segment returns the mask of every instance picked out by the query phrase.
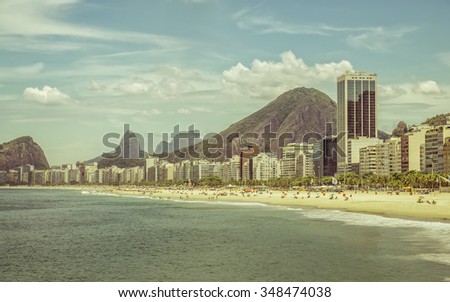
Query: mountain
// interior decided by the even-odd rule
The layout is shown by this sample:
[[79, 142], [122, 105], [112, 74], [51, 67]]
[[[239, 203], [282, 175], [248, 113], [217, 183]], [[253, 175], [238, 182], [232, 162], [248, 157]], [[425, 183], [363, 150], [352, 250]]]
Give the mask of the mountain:
[[[289, 138], [285, 140], [283, 144], [278, 144], [277, 139], [271, 140], [271, 145], [263, 145], [263, 141], [261, 137], [254, 142], [265, 151], [271, 151], [279, 154], [281, 151], [280, 147], [291, 142], [302, 142], [305, 135], [313, 133], [324, 135], [327, 123], [332, 123], [334, 128], [336, 115], [336, 103], [326, 94], [316, 89], [302, 87], [293, 89], [282, 94], [264, 107], [254, 113], [231, 125], [226, 129], [218, 133], [224, 140], [227, 154], [231, 154], [231, 150], [238, 150], [249, 143], [244, 140], [242, 135], [250, 133], [261, 134], [269, 131], [275, 134], [277, 138], [288, 133]], [[203, 142], [189, 148], [191, 154], [195, 152], [200, 154], [204, 144]], [[171, 159], [175, 161], [181, 159], [172, 154]], [[188, 149], [181, 149], [185, 154]], [[313, 137], [318, 137], [318, 135], [313, 135]]]
[[393, 136], [389, 134], [379, 129], [378, 128], [377, 135], [378, 133], [378, 138], [382, 140], [386, 140], [392, 137]]
[[440, 114], [433, 117], [429, 118], [424, 122], [421, 124], [427, 124], [433, 126], [445, 125], [447, 123], [447, 119], [450, 118], [450, 113], [446, 113], [448, 114]]
[[248, 132], [263, 133], [264, 127], [270, 124], [271, 130], [275, 132], [279, 135], [283, 133], [293, 132], [293, 142], [300, 142], [306, 133], [316, 132], [321, 134], [325, 133], [326, 122], [334, 122], [336, 113], [336, 103], [328, 96], [324, 93], [313, 88], [297, 88], [282, 94], [266, 106], [247, 117], [231, 125], [219, 134], [225, 137], [232, 133], [236, 132], [242, 134]]
[[6, 170], [20, 166], [29, 164], [34, 166], [37, 169], [48, 169], [49, 165], [44, 153], [40, 146], [35, 142], [34, 142], [32, 137], [28, 136], [23, 136], [6, 143], [0, 144], [0, 170]]
[[[436, 126], [443, 125], [447, 124], [450, 119], [450, 113], [445, 113], [447, 114], [439, 114], [427, 119], [423, 122], [420, 124], [425, 125]], [[400, 137], [404, 134], [411, 131], [413, 129], [403, 121], [401, 121], [397, 124], [396, 128], [394, 128], [392, 132], [392, 136], [396, 137]]]
[[[201, 136], [199, 130], [190, 130], [188, 131], [183, 131], [174, 134], [174, 138], [170, 142], [163, 140], [156, 146], [155, 150], [154, 155], [162, 155], [174, 152], [175, 150], [180, 149], [186, 148], [197, 143], [201, 142], [200, 136]], [[193, 143], [186, 137], [192, 137]], [[175, 141], [178, 141], [178, 146], [176, 146]]]
[[[303, 87], [293, 89], [282, 94], [265, 106], [252, 114], [231, 125], [213, 137], [219, 141], [223, 138], [225, 149], [221, 148], [222, 156], [214, 159], [223, 160], [225, 155], [236, 154], [243, 147], [248, 146], [249, 142], [244, 139], [245, 135], [251, 133], [261, 136], [251, 143], [259, 146], [266, 152], [270, 151], [281, 155], [281, 147], [292, 142], [302, 142], [305, 135], [307, 134], [314, 138], [318, 139], [325, 135], [327, 123], [331, 125], [331, 133], [336, 135], [336, 103], [326, 94], [316, 89]], [[154, 155], [174, 162], [184, 159], [205, 158], [203, 150], [206, 144], [195, 139], [193, 146], [189, 146], [186, 139], [180, 139], [178, 145], [181, 152], [177, 152], [174, 140], [178, 137], [198, 137], [195, 132], [188, 131], [178, 133], [172, 141], [162, 141], [157, 147]], [[119, 146], [112, 152], [90, 161], [99, 161], [99, 167], [105, 167], [113, 165], [124, 167], [140, 166], [144, 165], [144, 159], [124, 159]], [[261, 134], [270, 131], [277, 138], [271, 140], [271, 145], [264, 145]], [[381, 139], [390, 138], [389, 134], [379, 130], [378, 134]], [[135, 146], [131, 154], [145, 155], [142, 150], [138, 151]], [[280, 137], [288, 138], [281, 143], [277, 142]], [[132, 131], [124, 136], [134, 137]], [[107, 160], [103, 157], [113, 157]]]
[[90, 160], [84, 162], [87, 163], [98, 162], [98, 167], [101, 168], [109, 167], [113, 165], [117, 166], [121, 168], [139, 166], [144, 166], [144, 160], [148, 155], [148, 153], [144, 151], [144, 147], [139, 142], [137, 135], [128, 129], [125, 133], [120, 142], [120, 144], [115, 147], [114, 151], [108, 153], [104, 153], [100, 156]]

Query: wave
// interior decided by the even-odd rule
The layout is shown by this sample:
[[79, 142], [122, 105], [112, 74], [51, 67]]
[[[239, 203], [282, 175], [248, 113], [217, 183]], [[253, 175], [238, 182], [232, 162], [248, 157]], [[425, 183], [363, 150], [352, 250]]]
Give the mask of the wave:
[[238, 202], [222, 201], [219, 200], [215, 201], [203, 200], [199, 200], [191, 199], [193, 200], [183, 199], [170, 199], [171, 201], [184, 203], [199, 204], [217, 205], [234, 206], [255, 207], [266, 207], [270, 205], [268, 205], [263, 203], [253, 202], [242, 202], [236, 201]]
[[275, 205], [258, 202], [250, 202], [232, 201], [210, 200], [188, 199], [166, 198], [156, 196], [152, 195], [135, 195], [121, 194], [121, 195], [110, 193], [91, 191], [82, 191], [82, 194], [100, 195], [105, 196], [110, 196], [130, 198], [144, 199], [159, 200], [176, 202], [190, 204], [197, 204], [220, 205], [242, 207], [268, 207], [276, 209], [292, 211], [303, 211], [303, 209], [299, 207], [292, 207], [280, 205]]
[[450, 265], [450, 223], [435, 221], [421, 221], [387, 217], [370, 214], [348, 212], [336, 210], [311, 210], [302, 212], [302, 215], [311, 219], [316, 219], [341, 222], [348, 225], [375, 227], [400, 228], [407, 228], [415, 231], [413, 235], [404, 239], [409, 240], [417, 240], [417, 238], [423, 237], [435, 240], [443, 245], [442, 253], [436, 254], [422, 254], [420, 258]]
[[84, 190], [80, 192], [82, 193], [80, 194], [87, 195], [93, 195], [106, 196], [110, 196], [119, 197], [120, 195], [112, 193], [105, 192], [89, 191]]
[[411, 236], [402, 238], [405, 242], [410, 240], [414, 241], [421, 237], [435, 240], [440, 243], [443, 247], [440, 253], [429, 253], [416, 255], [417, 258], [443, 264], [450, 265], [450, 223], [435, 221], [422, 221], [388, 217], [370, 214], [349, 212], [339, 210], [321, 209], [304, 209], [300, 207], [294, 207], [268, 204], [260, 202], [248, 202], [212, 200], [187, 199], [163, 198], [153, 195], [131, 195], [124, 194], [119, 195], [110, 193], [82, 191], [82, 194], [102, 195], [127, 198], [147, 199], [157, 201], [165, 201], [188, 204], [202, 204], [214, 206], [218, 205], [222, 206], [239, 207], [257, 207], [277, 210], [298, 212], [299, 215], [308, 219], [320, 220], [338, 222], [348, 225], [371, 227], [402, 228], [412, 229]]
[[450, 266], [450, 254], [448, 253], [430, 253], [428, 254], [422, 254], [418, 255], [418, 258], [423, 260], [430, 261], [438, 263], [445, 264]]

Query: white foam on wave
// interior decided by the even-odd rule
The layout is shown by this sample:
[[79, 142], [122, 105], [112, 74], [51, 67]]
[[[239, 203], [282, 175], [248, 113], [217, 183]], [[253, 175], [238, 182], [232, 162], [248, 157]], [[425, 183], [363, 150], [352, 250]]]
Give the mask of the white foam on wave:
[[284, 206], [276, 206], [276, 207], [284, 210], [293, 211], [298, 211], [303, 212], [304, 210], [302, 208], [296, 207], [295, 208]]
[[230, 201], [223, 201], [219, 200], [215, 201], [203, 200], [199, 200], [191, 199], [193, 200], [185, 199], [182, 200], [178, 199], [172, 199], [171, 201], [179, 202], [184, 203], [200, 204], [217, 205], [222, 205], [236, 207], [263, 207], [281, 210], [294, 211], [298, 211], [302, 212], [303, 210], [302, 208], [296, 207], [291, 207], [279, 205], [275, 205], [257, 202], [246, 202], [234, 201], [236, 202]]
[[245, 207], [268, 207], [282, 210], [295, 211], [303, 211], [303, 209], [298, 207], [291, 207], [279, 205], [273, 205], [264, 203], [256, 202], [225, 201], [217, 200], [209, 200], [187, 199], [181, 199], [165, 198], [153, 195], [134, 195], [130, 194], [120, 195], [111, 193], [91, 191], [83, 191], [83, 194], [90, 194], [95, 195], [110, 196], [131, 198], [144, 199], [159, 200], [176, 202], [190, 204], [197, 204], [220, 205], [230, 206]]
[[[222, 205], [239, 206], [245, 206], [250, 207], [254, 206], [261, 207], [267, 207], [268, 205], [263, 203], [253, 202], [232, 202], [220, 201], [215, 202]], [[212, 203], [214, 203], [213, 201]]]
[[81, 194], [88, 195], [93, 195], [106, 196], [110, 196], [119, 197], [120, 195], [112, 193], [105, 192], [89, 191], [81, 191]]
[[419, 258], [424, 260], [429, 261], [435, 262], [443, 264], [448, 265], [450, 266], [450, 253], [430, 253], [428, 254], [421, 254], [417, 256]]
[[170, 199], [171, 201], [190, 204], [198, 204], [219, 205], [234, 206], [255, 207], [267, 207], [268, 205], [263, 203], [251, 202], [239, 202], [219, 201], [221, 200], [213, 201], [206, 200], [186, 199]]
[[450, 223], [435, 221], [421, 221], [387, 217], [369, 214], [347, 212], [336, 210], [312, 210], [301, 213], [306, 217], [313, 219], [317, 219], [331, 221], [336, 221], [344, 223], [348, 225], [399, 228], [408, 228], [415, 231], [410, 238], [405, 238], [408, 239], [417, 240], [422, 237], [438, 241], [442, 246], [442, 250], [437, 251], [440, 253], [430, 253], [417, 255], [415, 256], [421, 259], [450, 265]]
[[151, 198], [150, 196], [140, 195], [113, 195], [116, 196], [125, 197], [129, 198], [128, 197], [140, 199], [147, 199]]

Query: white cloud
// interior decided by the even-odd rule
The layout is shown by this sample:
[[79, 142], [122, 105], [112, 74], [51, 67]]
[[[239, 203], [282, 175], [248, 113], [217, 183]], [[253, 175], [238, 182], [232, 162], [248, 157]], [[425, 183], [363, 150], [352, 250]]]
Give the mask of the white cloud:
[[114, 90], [118, 91], [125, 94], [147, 94], [163, 98], [171, 98], [181, 94], [194, 91], [195, 89], [191, 84], [186, 81], [175, 79], [167, 79], [165, 78], [160, 81], [156, 83], [152, 80], [140, 77], [139, 78], [135, 78], [132, 82], [128, 82], [119, 84], [114, 87]]
[[148, 93], [151, 91], [155, 91], [155, 87], [156, 85], [151, 81], [141, 80], [137, 80], [139, 81], [135, 82], [119, 84], [116, 88], [118, 91], [129, 94], [143, 94]]
[[158, 68], [157, 73], [167, 78], [173, 78], [191, 80], [201, 80], [203, 79], [199, 71], [190, 69], [182, 68], [176, 66], [170, 65], [163, 65]]
[[29, 36], [13, 35], [2, 36], [0, 30], [0, 48], [10, 51], [23, 52], [34, 52], [53, 53], [67, 51], [75, 51], [83, 49], [86, 49], [87, 46], [92, 47], [97, 47], [101, 44], [95, 43], [89, 43], [89, 45], [83, 42], [78, 42], [52, 38], [48, 38], [43, 36], [39, 36], [33, 37]]
[[204, 107], [193, 107], [192, 110], [196, 112], [207, 113], [213, 112], [209, 109]]
[[99, 83], [96, 81], [92, 80], [89, 85], [89, 90], [94, 91], [102, 91], [106, 88], [105, 85], [103, 85]]
[[413, 92], [421, 94], [429, 95], [438, 94], [442, 94], [443, 92], [439, 86], [435, 81], [429, 80], [428, 81], [420, 82], [413, 87], [412, 90]]
[[240, 63], [223, 72], [222, 84], [226, 91], [254, 97], [273, 97], [295, 87], [311, 85], [325, 81], [334, 82], [338, 76], [348, 71], [354, 70], [351, 63], [345, 60], [338, 62], [334, 62], [319, 64], [312, 66], [308, 66], [301, 58], [297, 58], [293, 52], [288, 51], [281, 54], [281, 62], [253, 60], [251, 67], [247, 67]]
[[44, 68], [44, 63], [40, 62], [34, 64], [21, 66], [2, 68], [0, 68], [0, 78], [5, 78], [10, 79], [15, 77], [22, 78], [26, 76], [35, 76], [35, 75], [40, 73]]
[[202, 3], [211, 2], [211, 0], [183, 0], [184, 3], [189, 3], [198, 4]]
[[445, 64], [449, 66], [450, 66], [450, 52], [445, 52], [447, 53], [441, 53], [437, 54], [438, 59]]
[[176, 111], [180, 114], [186, 114], [186, 115], [191, 113], [189, 109], [184, 108], [180, 108]]
[[256, 15], [249, 13], [252, 10], [248, 9], [244, 9], [234, 14], [233, 18], [241, 29], [254, 30], [263, 33], [274, 33], [297, 34], [311, 34], [326, 35], [328, 31], [320, 26], [296, 25], [292, 24], [288, 24], [284, 22], [276, 20], [272, 17], [266, 16]]
[[45, 85], [42, 89], [29, 87], [24, 90], [23, 94], [25, 99], [42, 104], [47, 105], [56, 105], [67, 104], [74, 100], [70, 96], [62, 92], [58, 89]]
[[159, 110], [154, 108], [155, 109], [147, 110], [142, 111], [142, 115], [147, 116], [153, 116], [162, 114], [163, 113]]
[[40, 72], [44, 69], [44, 63], [41, 62], [30, 65], [17, 67], [16, 66], [15, 70], [17, 73], [24, 74], [36, 74]]
[[379, 83], [378, 87], [378, 90], [379, 96], [385, 99], [389, 99], [396, 98], [403, 95], [407, 94], [407, 91], [401, 87], [397, 85], [381, 85]]
[[171, 97], [180, 94], [194, 91], [196, 89], [191, 84], [186, 81], [182, 81], [174, 79], [164, 79], [158, 83], [159, 91], [162, 96]]
[[[406, 83], [383, 85], [378, 85], [379, 97], [379, 121], [381, 129], [390, 131], [396, 125], [399, 120], [403, 120], [409, 124], [419, 123], [424, 121], [427, 117], [431, 117], [437, 114], [449, 112], [448, 105], [448, 98], [445, 94], [445, 91], [449, 91], [450, 86], [437, 87], [433, 84], [424, 85], [424, 83], [435, 81], [426, 81], [418, 83]], [[392, 86], [393, 90], [384, 88]], [[388, 91], [387, 95], [383, 90]]]
[[263, 34], [278, 33], [298, 35], [321, 35], [326, 36], [341, 33], [347, 35], [346, 40], [350, 46], [360, 48], [366, 48], [375, 51], [386, 51], [407, 34], [417, 30], [417, 27], [409, 26], [387, 28], [382, 26], [376, 27], [342, 27], [323, 24], [299, 24], [287, 23], [270, 16], [257, 15], [253, 12], [255, 8], [242, 10], [234, 14], [233, 18], [238, 26], [243, 29], [252, 30]]
[[[163, 113], [161, 110], [154, 108], [153, 109], [145, 110], [141, 110], [132, 114], [130, 114], [133, 121], [139, 123], [147, 125], [150, 121], [154, 120]], [[123, 114], [118, 114], [118, 116], [123, 116]]]
[[89, 90], [94, 91], [101, 91], [105, 90], [106, 86], [99, 83], [100, 82], [94, 81], [92, 80], [89, 84]]
[[365, 48], [374, 51], [382, 52], [387, 51], [402, 38], [407, 34], [417, 30], [417, 27], [403, 27], [393, 28], [375, 27], [377, 28], [372, 28], [360, 34], [353, 35], [347, 36], [347, 43], [351, 46], [359, 48]]
[[[104, 42], [117, 41], [132, 43], [149, 44], [165, 48], [178, 47], [183, 43], [180, 39], [168, 36], [144, 33], [110, 30], [100, 28], [74, 24], [62, 21], [62, 17], [69, 8], [80, 2], [79, 0], [45, 0], [41, 1], [25, 0], [4, 0], [0, 2], [0, 9], [2, 16], [0, 19], [0, 47], [5, 49], [21, 51], [30, 51], [34, 50], [49, 51], [57, 51], [74, 50], [93, 45], [92, 41], [85, 42], [85, 38], [92, 39]], [[61, 42], [60, 37], [71, 38]], [[29, 43], [23, 43], [24, 36]], [[53, 37], [50, 44], [47, 37]]]

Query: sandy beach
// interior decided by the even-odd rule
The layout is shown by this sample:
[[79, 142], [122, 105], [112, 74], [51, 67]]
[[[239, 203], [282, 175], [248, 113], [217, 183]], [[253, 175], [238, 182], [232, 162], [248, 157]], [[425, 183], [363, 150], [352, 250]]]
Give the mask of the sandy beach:
[[[411, 195], [405, 192], [400, 192], [398, 196], [394, 193], [378, 192], [349, 191], [340, 193], [329, 192], [321, 193], [302, 191], [286, 191], [270, 190], [247, 192], [234, 188], [225, 188], [213, 190], [209, 189], [172, 189], [162, 188], [152, 189], [136, 187], [124, 187], [120, 189], [107, 190], [107, 192], [122, 195], [147, 195], [155, 198], [174, 199], [206, 200], [213, 201], [244, 202], [254, 202], [293, 207], [314, 207], [322, 209], [335, 209], [354, 212], [368, 213], [396, 217], [401, 217], [425, 220], [435, 219], [444, 220], [450, 219], [450, 193], [444, 193], [434, 192], [426, 195]], [[420, 197], [423, 196], [422, 203], [417, 202]]]
[[[255, 190], [247, 192], [239, 188], [224, 188], [212, 189], [192, 188], [188, 189], [168, 188], [153, 188], [134, 186], [111, 187], [107, 186], [69, 186], [65, 187], [53, 187], [53, 189], [63, 189], [80, 190], [88, 193], [145, 196], [156, 198], [178, 200], [190, 200], [240, 202], [253, 202], [292, 207], [313, 207], [321, 209], [333, 209], [354, 212], [367, 213], [395, 217], [399, 217], [422, 220], [450, 220], [450, 193], [433, 192], [429, 194], [420, 195], [416, 194], [412, 195], [406, 192], [394, 193], [383, 192], [349, 191], [339, 193], [331, 192], [318, 193], [301, 190], [280, 191], [276, 190]], [[48, 187], [24, 187], [31, 189], [51, 189]], [[423, 202], [418, 203], [419, 197]]]
[[175, 199], [186, 198], [197, 200], [215, 200], [239, 202], [258, 202], [276, 205], [295, 207], [314, 207], [324, 209], [335, 209], [347, 211], [367, 213], [399, 217], [408, 217], [418, 219], [441, 219], [445, 220], [450, 219], [450, 193], [434, 193], [423, 195], [424, 199], [423, 203], [417, 203], [419, 195], [410, 195], [406, 193], [401, 193], [398, 195], [387, 194], [386, 192], [371, 193], [361, 192], [347, 192], [339, 194], [335, 193], [311, 193], [309, 194], [305, 191], [284, 191], [254, 192], [244, 193], [233, 191], [227, 193], [227, 190], [207, 191], [206, 190], [178, 191], [163, 189], [152, 195], [159, 197]]

